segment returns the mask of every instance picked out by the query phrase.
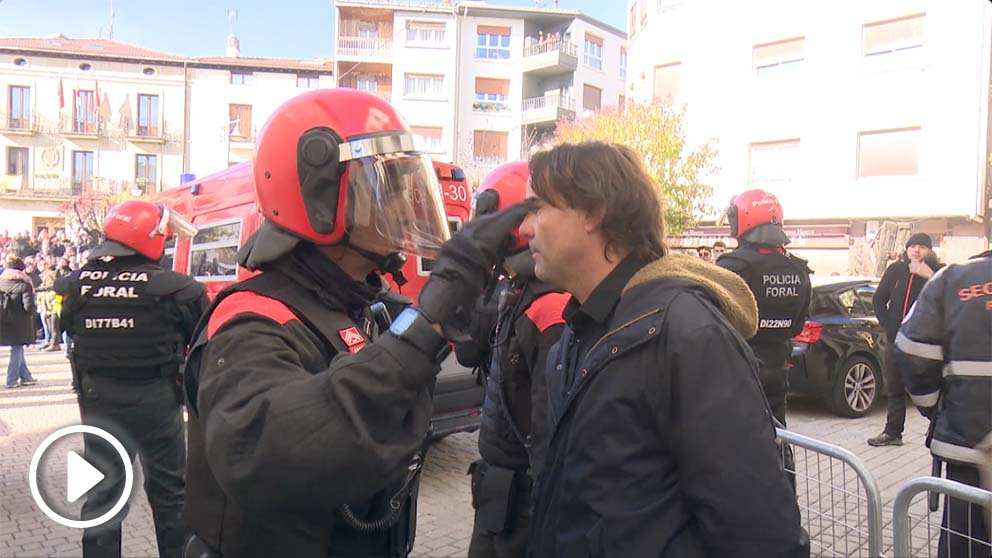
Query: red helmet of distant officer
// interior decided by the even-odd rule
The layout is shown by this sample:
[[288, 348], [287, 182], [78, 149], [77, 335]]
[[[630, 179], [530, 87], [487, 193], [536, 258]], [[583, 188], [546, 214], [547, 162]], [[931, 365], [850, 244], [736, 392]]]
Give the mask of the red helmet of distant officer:
[[138, 200], [129, 200], [116, 205], [109, 210], [104, 223], [104, 233], [107, 240], [113, 241], [131, 250], [121, 251], [119, 247], [101, 246], [93, 250], [90, 257], [113, 256], [125, 256], [132, 251], [152, 260], [159, 260], [162, 256], [167, 238], [174, 235], [185, 236], [193, 236], [196, 232], [196, 227], [180, 215], [162, 204]]
[[783, 221], [783, 212], [782, 207], [777, 198], [772, 193], [758, 189], [743, 192], [733, 197], [727, 210], [726, 217], [730, 227], [730, 233], [732, 237], [739, 238], [756, 227], [766, 224], [776, 224], [781, 226]]
[[[524, 161], [517, 161], [504, 164], [497, 167], [485, 176], [473, 198], [471, 218], [499, 211], [521, 202], [526, 198], [526, 189], [530, 176], [528, 163]], [[517, 253], [528, 247], [528, 240], [518, 234], [519, 228], [514, 231], [514, 245], [507, 251], [508, 256]]]
[[390, 271], [405, 252], [435, 259], [441, 246], [448, 236], [440, 191], [430, 158], [415, 151], [413, 137], [406, 124], [392, 106], [375, 96], [354, 89], [337, 88], [316, 90], [296, 96], [278, 107], [259, 133], [253, 164], [253, 173], [258, 205], [266, 220], [290, 235], [318, 245], [346, 244], [378, 265], [382, 271]]

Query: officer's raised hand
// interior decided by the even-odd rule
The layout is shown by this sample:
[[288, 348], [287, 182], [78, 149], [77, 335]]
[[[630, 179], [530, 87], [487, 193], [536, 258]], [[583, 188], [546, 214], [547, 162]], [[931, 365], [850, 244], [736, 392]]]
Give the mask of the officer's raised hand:
[[439, 324], [447, 337], [457, 336], [458, 327], [453, 327], [452, 321], [462, 308], [471, 308], [486, 287], [492, 276], [492, 270], [500, 262], [513, 241], [512, 233], [521, 223], [533, 206], [533, 202], [525, 201], [501, 211], [473, 219], [441, 247], [439, 260], [433, 266], [430, 278], [419, 295], [418, 306], [421, 312], [430, 322]]

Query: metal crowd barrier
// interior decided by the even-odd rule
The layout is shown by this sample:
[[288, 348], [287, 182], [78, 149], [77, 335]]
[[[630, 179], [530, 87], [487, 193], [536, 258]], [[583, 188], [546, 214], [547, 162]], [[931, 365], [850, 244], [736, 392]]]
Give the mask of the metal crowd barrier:
[[[923, 477], [911, 480], [901, 487], [896, 496], [893, 505], [893, 519], [894, 557], [936, 556], [940, 535], [961, 537], [967, 541], [967, 550], [956, 554], [953, 547], [949, 549], [948, 558], [986, 558], [992, 555], [992, 544], [987, 540], [981, 540], [973, 536], [970, 527], [974, 516], [983, 513], [974, 507], [983, 507], [986, 514], [992, 509], [992, 492], [943, 478]], [[930, 513], [926, 505], [926, 499], [921, 499], [914, 508], [918, 513], [910, 512], [914, 497], [925, 491], [933, 491], [975, 505], [968, 507], [968, 516], [969, 532], [965, 533], [942, 527], [943, 503], [936, 513]], [[926, 525], [926, 534], [912, 532], [922, 524]], [[986, 529], [992, 529], [990, 525], [986, 524]]]
[[810, 537], [812, 556], [836, 557], [864, 556], [873, 558], [882, 556], [882, 502], [879, 486], [860, 458], [846, 449], [781, 429], [777, 429], [778, 440], [793, 446], [795, 466], [785, 468], [795, 476], [796, 494], [804, 526]]

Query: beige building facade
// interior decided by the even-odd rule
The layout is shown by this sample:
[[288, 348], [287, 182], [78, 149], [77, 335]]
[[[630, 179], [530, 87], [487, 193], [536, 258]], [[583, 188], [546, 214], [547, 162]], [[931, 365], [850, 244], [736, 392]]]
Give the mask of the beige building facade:
[[76, 39], [56, 36], [34, 39], [0, 37], [0, 232], [62, 227], [60, 207], [81, 196], [149, 195], [181, 183], [183, 175], [212, 173], [251, 156], [258, 128], [280, 102], [308, 88], [333, 86], [332, 63], [315, 61], [240, 58], [235, 37], [229, 39], [228, 57], [188, 58], [103, 39]]

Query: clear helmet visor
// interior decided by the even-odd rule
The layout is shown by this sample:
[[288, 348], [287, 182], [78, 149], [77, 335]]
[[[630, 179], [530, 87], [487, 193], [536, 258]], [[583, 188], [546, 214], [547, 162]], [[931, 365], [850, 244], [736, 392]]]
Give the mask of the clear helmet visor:
[[175, 236], [182, 238], [192, 238], [198, 232], [198, 228], [180, 214], [163, 205], [160, 205], [161, 217], [158, 224], [148, 237], [163, 235], [168, 237]]
[[436, 259], [441, 246], [449, 237], [439, 185], [430, 158], [416, 153], [395, 153], [354, 159], [348, 162], [348, 176], [345, 229], [349, 236], [349, 242], [357, 247], [384, 255], [403, 252]]

